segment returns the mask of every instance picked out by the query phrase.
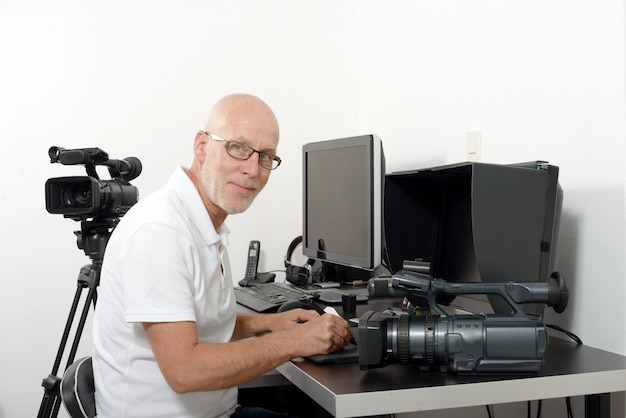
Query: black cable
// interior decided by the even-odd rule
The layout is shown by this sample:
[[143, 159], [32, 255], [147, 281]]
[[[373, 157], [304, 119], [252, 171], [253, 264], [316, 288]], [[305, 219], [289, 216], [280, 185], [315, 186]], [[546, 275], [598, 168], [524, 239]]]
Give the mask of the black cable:
[[571, 403], [571, 399], [570, 397], [566, 397], [567, 415], [568, 418], [573, 418], [573, 415]]
[[489, 418], [492, 418], [493, 417], [491, 409], [491, 406], [489, 405], [485, 405], [487, 412]]
[[[531, 401], [527, 401], [527, 418], [530, 418], [531, 416], [532, 406], [532, 402]], [[541, 414], [541, 412], [542, 400], [538, 400], [537, 413], [536, 417], [539, 418], [540, 418]]]
[[538, 400], [537, 409], [537, 418], [540, 418], [541, 414], [542, 402], [542, 400]]
[[562, 328], [562, 327], [555, 325], [549, 324], [545, 324], [546, 327], [556, 330], [565, 334], [568, 336], [579, 345], [583, 345], [582, 341], [578, 336], [571, 332]]
[[[575, 342], [579, 345], [583, 345], [582, 339], [575, 334], [559, 326], [551, 324], [545, 324], [546, 328], [550, 328], [563, 333], [569, 337]], [[569, 418], [573, 418], [572, 406], [571, 405], [571, 398], [566, 396], [566, 400], [567, 416]], [[537, 418], [540, 418], [542, 402], [540, 399], [538, 402]]]

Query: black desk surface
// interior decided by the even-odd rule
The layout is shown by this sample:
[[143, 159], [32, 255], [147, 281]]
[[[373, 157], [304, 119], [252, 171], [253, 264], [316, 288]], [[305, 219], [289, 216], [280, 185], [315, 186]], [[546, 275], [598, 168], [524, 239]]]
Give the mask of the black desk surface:
[[330, 390], [336, 394], [345, 394], [389, 390], [395, 390], [469, 383], [490, 382], [501, 380], [524, 379], [539, 377], [591, 373], [621, 369], [626, 369], [626, 357], [585, 346], [579, 346], [574, 343], [551, 337], [545, 357], [544, 364], [537, 375], [528, 376], [494, 375], [458, 375], [454, 373], [442, 373], [437, 370], [427, 371], [418, 371], [410, 365], [391, 364], [381, 368], [362, 371], [357, 364], [347, 364], [317, 365], [307, 361], [298, 361], [293, 363], [312, 378], [324, 384]]

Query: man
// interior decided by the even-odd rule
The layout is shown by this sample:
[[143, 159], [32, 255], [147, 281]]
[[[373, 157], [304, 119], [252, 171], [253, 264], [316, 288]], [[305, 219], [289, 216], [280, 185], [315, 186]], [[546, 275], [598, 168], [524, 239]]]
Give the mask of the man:
[[122, 219], [109, 240], [102, 269], [98, 303], [95, 313], [93, 362], [96, 388], [96, 406], [99, 417], [225, 417], [237, 412], [237, 386], [254, 378], [295, 357], [331, 352], [345, 346], [350, 341], [351, 331], [345, 320], [331, 315], [320, 315], [313, 311], [299, 309], [278, 314], [246, 315], [237, 313], [226, 248], [229, 230], [224, 223], [227, 215], [245, 211], [265, 185], [272, 170], [281, 163], [276, 153], [279, 136], [279, 128], [275, 115], [266, 103], [252, 95], [234, 94], [223, 98], [213, 107], [205, 129], [196, 134], [193, 148], [194, 158], [190, 168], [178, 167], [163, 188], [135, 205]]

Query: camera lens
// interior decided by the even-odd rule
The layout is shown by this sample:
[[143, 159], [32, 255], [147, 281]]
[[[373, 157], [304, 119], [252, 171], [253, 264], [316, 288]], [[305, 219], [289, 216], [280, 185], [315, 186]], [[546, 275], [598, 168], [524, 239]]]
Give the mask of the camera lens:
[[410, 357], [409, 322], [409, 315], [403, 315], [398, 318], [397, 327], [397, 338], [398, 360], [400, 363], [405, 364], [409, 362]]
[[78, 185], [67, 189], [65, 198], [66, 202], [69, 206], [76, 207], [76, 206], [85, 207], [90, 206], [91, 202], [91, 190], [89, 185]]

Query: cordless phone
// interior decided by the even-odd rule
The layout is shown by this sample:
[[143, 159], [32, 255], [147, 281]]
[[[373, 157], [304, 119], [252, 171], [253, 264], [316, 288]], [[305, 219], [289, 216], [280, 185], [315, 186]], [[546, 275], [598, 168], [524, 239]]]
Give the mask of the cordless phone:
[[260, 242], [256, 240], [252, 240], [249, 245], [248, 252], [245, 275], [244, 280], [250, 280], [254, 279], [257, 273], [257, 269], [259, 261], [260, 249]]

